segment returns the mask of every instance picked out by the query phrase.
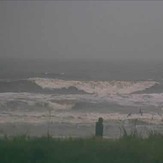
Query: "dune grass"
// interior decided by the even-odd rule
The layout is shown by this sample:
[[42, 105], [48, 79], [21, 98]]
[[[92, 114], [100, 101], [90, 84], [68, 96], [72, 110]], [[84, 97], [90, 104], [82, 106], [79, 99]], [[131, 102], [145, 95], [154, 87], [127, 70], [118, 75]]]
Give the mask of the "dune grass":
[[49, 137], [35, 138], [31, 138], [24, 136], [12, 138], [3, 137], [5, 138], [0, 139], [0, 163], [163, 163], [163, 136], [161, 135], [151, 134], [148, 138], [144, 139], [140, 137], [133, 135], [124, 135], [122, 138], [114, 140], [112, 139], [105, 139], [93, 138], [81, 139], [77, 138], [77, 139], [72, 138], [64, 139], [58, 139]]

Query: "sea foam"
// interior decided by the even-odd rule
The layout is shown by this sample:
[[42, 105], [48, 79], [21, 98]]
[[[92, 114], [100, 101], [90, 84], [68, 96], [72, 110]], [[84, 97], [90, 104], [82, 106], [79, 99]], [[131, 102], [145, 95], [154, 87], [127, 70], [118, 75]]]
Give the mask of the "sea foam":
[[158, 84], [158, 82], [152, 81], [139, 81], [135, 82], [131, 81], [84, 81], [66, 80], [55, 79], [37, 78], [31, 78], [28, 80], [31, 80], [44, 89], [44, 88], [51, 89], [57, 89], [74, 87], [87, 93], [101, 95], [118, 94], [130, 94], [135, 92], [142, 91], [155, 85], [156, 84]]

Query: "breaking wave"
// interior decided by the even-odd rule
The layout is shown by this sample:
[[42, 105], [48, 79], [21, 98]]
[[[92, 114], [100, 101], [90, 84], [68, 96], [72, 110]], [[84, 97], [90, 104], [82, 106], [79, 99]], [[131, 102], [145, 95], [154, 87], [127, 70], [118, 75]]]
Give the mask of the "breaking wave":
[[79, 94], [86, 93], [86, 92], [79, 90], [75, 87], [71, 86], [67, 88], [64, 87], [60, 89], [47, 89], [43, 87], [40, 86], [33, 81], [31, 80], [21, 79], [23, 80], [0, 80], [0, 93], [9, 92], [23, 92], [40, 93], [49, 93], [66, 94]]
[[42, 91], [42, 88], [38, 85], [33, 82], [29, 81], [24, 79], [25, 80], [0, 80], [0, 92], [38, 92]]
[[28, 80], [34, 81], [36, 84], [44, 89], [61, 89], [65, 88], [67, 89], [73, 87], [79, 90], [83, 91], [87, 93], [100, 95], [119, 94], [130, 94], [136, 92], [145, 90], [148, 88], [152, 87], [157, 84], [158, 84], [158, 82], [152, 81], [135, 81], [137, 82], [129, 81], [76, 81], [72, 80], [66, 81], [68, 80], [55, 79], [37, 78], [31, 78]]
[[[158, 123], [162, 123], [163, 115], [163, 94], [142, 94], [120, 95], [109, 95], [105, 97], [102, 97], [90, 94], [84, 95], [62, 95], [27, 93], [0, 93], [0, 123], [9, 122], [23, 122], [25, 121], [29, 123], [33, 122], [40, 123], [44, 122], [48, 120], [49, 116], [51, 116], [53, 121], [58, 122], [73, 122], [84, 123], [89, 121], [94, 122], [100, 116], [104, 117], [105, 120], [114, 120], [137, 119], [141, 119], [146, 121], [151, 120], [153, 123], [153, 116]], [[143, 111], [143, 116], [138, 112], [141, 107]], [[128, 113], [132, 113], [132, 115], [128, 117]], [[30, 120], [33, 119], [34, 121]]]

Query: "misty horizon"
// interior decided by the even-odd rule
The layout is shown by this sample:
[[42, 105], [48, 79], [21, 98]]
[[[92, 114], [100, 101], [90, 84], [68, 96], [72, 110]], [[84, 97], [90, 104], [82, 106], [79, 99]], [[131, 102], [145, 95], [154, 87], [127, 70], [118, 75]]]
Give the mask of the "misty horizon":
[[135, 60], [146, 61], [163, 60], [163, 48], [162, 44], [163, 40], [163, 2], [159, 1], [142, 1], [144, 2], [136, 1], [131, 2], [129, 1], [115, 1], [117, 2], [109, 1], [101, 1], [93, 2], [79, 1], [81, 2], [73, 1], [46, 1], [28, 1], [30, 2], [22, 1], [0, 1], [0, 20], [1, 24], [0, 29], [0, 58], [13, 58], [17, 59], [21, 58], [32, 59], [43, 59], [66, 60], [123, 60], [133, 61]]

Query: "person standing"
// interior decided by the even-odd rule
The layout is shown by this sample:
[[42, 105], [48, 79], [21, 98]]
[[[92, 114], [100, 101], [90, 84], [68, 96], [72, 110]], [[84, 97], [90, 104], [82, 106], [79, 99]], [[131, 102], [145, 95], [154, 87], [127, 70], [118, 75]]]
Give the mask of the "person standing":
[[103, 137], [103, 119], [101, 116], [96, 123], [95, 132], [95, 136], [98, 137]]

